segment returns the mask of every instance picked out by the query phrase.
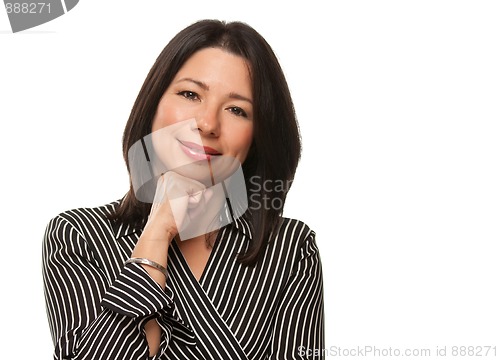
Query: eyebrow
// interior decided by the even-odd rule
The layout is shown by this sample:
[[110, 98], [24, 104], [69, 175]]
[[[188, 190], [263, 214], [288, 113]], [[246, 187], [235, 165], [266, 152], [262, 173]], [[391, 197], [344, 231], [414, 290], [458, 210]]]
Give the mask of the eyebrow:
[[253, 104], [252, 100], [248, 98], [233, 92], [232, 91], [229, 95], [229, 98], [234, 99], [236, 99], [248, 102], [252, 105], [254, 105]]
[[[205, 83], [201, 81], [186, 77], [187, 78], [182, 78], [175, 82], [177, 83], [185, 81], [194, 83], [195, 84], [202, 88], [203, 90], [208, 91], [210, 90], [210, 87]], [[232, 93], [229, 93], [229, 98], [234, 99], [240, 100], [248, 102], [253, 105], [253, 101], [250, 99], [244, 96], [234, 92], [230, 92]]]
[[181, 78], [175, 83], [177, 83], [181, 82], [186, 81], [194, 83], [206, 91], [210, 90], [209, 89], [209, 87], [206, 83], [190, 78]]

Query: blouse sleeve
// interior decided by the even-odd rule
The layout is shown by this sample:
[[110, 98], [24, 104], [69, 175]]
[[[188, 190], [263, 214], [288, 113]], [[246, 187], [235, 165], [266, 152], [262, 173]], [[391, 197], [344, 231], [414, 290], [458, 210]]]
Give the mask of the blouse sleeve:
[[324, 359], [324, 317], [323, 284], [321, 262], [318, 249], [315, 240], [315, 234], [311, 231], [308, 236], [302, 243], [290, 277], [285, 289], [283, 297], [278, 309], [273, 333], [270, 359]]
[[[80, 360], [89, 359], [149, 359], [149, 350], [144, 331], [144, 325], [150, 318], [156, 318], [163, 331], [159, 352], [153, 359], [160, 357], [167, 347], [171, 338], [173, 322], [181, 320], [175, 318], [173, 311], [173, 292], [168, 288], [163, 290], [147, 273], [142, 267], [136, 264], [127, 264], [112, 285], [93, 259], [92, 252], [83, 236], [65, 218], [58, 216], [48, 224], [44, 237], [42, 266], [45, 298], [50, 330], [55, 347], [54, 358], [58, 360], [69, 359]], [[185, 330], [189, 334], [189, 326]]]

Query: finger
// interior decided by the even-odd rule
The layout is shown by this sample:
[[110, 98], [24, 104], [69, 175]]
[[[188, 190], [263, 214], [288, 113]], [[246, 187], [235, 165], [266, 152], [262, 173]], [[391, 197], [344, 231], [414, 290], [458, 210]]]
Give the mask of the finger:
[[189, 204], [189, 215], [191, 220], [195, 219], [196, 218], [202, 213], [208, 211], [209, 207], [208, 208], [208, 203], [211, 198], [213, 195], [213, 190], [210, 188], [197, 193], [198, 196], [199, 194], [199, 201], [197, 198], [196, 204], [193, 200], [193, 202]]
[[157, 184], [155, 194], [153, 201], [153, 204], [161, 204], [165, 200], [166, 186], [166, 182], [163, 175], [157, 180]]
[[171, 199], [180, 197], [189, 196], [193, 195], [202, 190], [206, 188], [204, 185], [196, 181], [189, 179], [178, 174], [169, 172], [169, 175], [166, 180], [167, 184], [167, 196]]
[[178, 198], [174, 199], [170, 199], [169, 201], [170, 207], [172, 211], [172, 215], [176, 224], [177, 229], [180, 230], [184, 228], [187, 224], [185, 223], [188, 203], [186, 198]]
[[189, 194], [189, 203], [194, 205], [199, 203], [203, 196], [203, 191], [199, 191], [194, 193], [193, 192], [190, 196]]
[[212, 188], [209, 188], [205, 190], [203, 195], [205, 203], [208, 203], [213, 196], [214, 192]]

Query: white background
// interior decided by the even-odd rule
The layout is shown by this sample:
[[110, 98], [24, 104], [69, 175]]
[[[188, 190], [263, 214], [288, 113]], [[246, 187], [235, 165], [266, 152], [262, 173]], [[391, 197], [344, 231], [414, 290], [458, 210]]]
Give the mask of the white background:
[[459, 346], [496, 345], [500, 357], [499, 301], [500, 179], [500, 4], [495, 1], [351, 1], [322, 2], [311, 0], [278, 6], [271, 1], [112, 1], [82, 0], [73, 10], [58, 19], [22, 33], [12, 34], [5, 11], [0, 11], [0, 129], [2, 254], [0, 264], [3, 305], [2, 327], [9, 335], [2, 349], [2, 359], [25, 353], [40, 359], [51, 359], [52, 346], [44, 306], [41, 272], [41, 246], [45, 225], [59, 212], [76, 207], [101, 205], [122, 197], [129, 185], [121, 151], [121, 135], [133, 103], [147, 72], [164, 45], [182, 28], [201, 18], [247, 21], [267, 39], [280, 59], [291, 88], [303, 137], [303, 155], [284, 215], [304, 220], [315, 230], [323, 262], [325, 299], [327, 356], [334, 357], [331, 348], [372, 345], [381, 348], [429, 348]]

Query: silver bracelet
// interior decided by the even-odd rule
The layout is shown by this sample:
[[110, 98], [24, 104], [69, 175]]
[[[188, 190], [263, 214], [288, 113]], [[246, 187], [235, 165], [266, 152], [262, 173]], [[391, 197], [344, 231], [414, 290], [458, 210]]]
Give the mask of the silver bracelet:
[[158, 263], [154, 261], [144, 258], [137, 258], [133, 257], [135, 258], [129, 258], [129, 259], [125, 261], [125, 265], [128, 264], [133, 263], [142, 264], [153, 267], [163, 273], [163, 274], [167, 279], [167, 270], [165, 267]]

